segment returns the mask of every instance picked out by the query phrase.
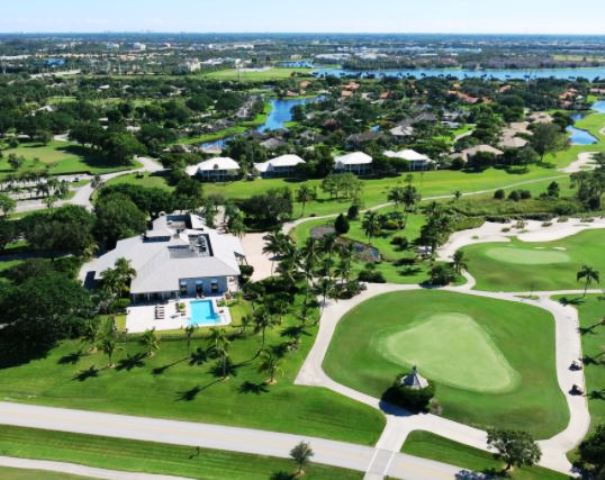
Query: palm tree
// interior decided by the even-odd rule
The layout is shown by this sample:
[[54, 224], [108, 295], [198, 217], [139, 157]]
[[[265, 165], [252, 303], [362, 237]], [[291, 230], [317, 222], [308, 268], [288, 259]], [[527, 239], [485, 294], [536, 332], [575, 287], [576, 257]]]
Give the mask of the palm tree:
[[584, 279], [585, 285], [584, 292], [583, 296], [585, 297], [587, 293], [589, 287], [594, 283], [598, 284], [600, 281], [600, 276], [598, 271], [587, 265], [583, 265], [581, 269], [577, 272], [577, 281], [579, 282]]
[[155, 328], [149, 330], [146, 330], [139, 340], [139, 344], [143, 346], [146, 351], [146, 355], [151, 358], [159, 349], [159, 340], [155, 332]]
[[263, 239], [266, 242], [263, 248], [263, 253], [272, 255], [272, 272], [273, 274], [275, 258], [281, 256], [287, 248], [290, 242], [289, 237], [280, 231], [275, 231], [264, 236]]
[[362, 227], [371, 245], [372, 243], [372, 238], [380, 233], [381, 227], [379, 216], [376, 212], [372, 211], [368, 211], [365, 215], [362, 223]]
[[99, 341], [99, 347], [104, 354], [108, 357], [108, 366], [109, 368], [113, 367], [112, 357], [117, 347], [117, 343], [116, 339], [113, 335], [107, 334]]
[[276, 322], [272, 315], [268, 312], [267, 308], [263, 307], [255, 312], [254, 319], [254, 330], [255, 334], [261, 333], [261, 345], [258, 351], [256, 356], [260, 355], [260, 352], [264, 349], [265, 345], [266, 335], [266, 330], [274, 326]]
[[323, 300], [321, 306], [321, 312], [325, 308], [327, 297], [331, 295], [335, 288], [335, 283], [331, 278], [327, 277], [322, 277], [319, 281], [315, 287], [315, 292], [322, 296]]
[[191, 355], [191, 346], [192, 338], [197, 328], [195, 325], [188, 325], [184, 330], [184, 334], [185, 334], [188, 353], [188, 355]]
[[304, 466], [308, 464], [310, 460], [314, 453], [309, 444], [305, 442], [301, 442], [292, 449], [290, 453], [291, 458], [292, 458], [297, 466], [297, 470], [296, 475], [299, 476], [304, 474]]
[[459, 250], [454, 253], [453, 258], [452, 266], [457, 274], [461, 274], [462, 270], [468, 268], [468, 266], [465, 260], [464, 252], [460, 250]]
[[210, 345], [210, 349], [215, 352], [219, 350], [221, 346], [229, 342], [228, 336], [223, 328], [215, 328], [217, 327], [211, 329], [210, 334], [208, 338]]
[[312, 188], [306, 184], [304, 184], [296, 191], [296, 201], [302, 204], [302, 208], [301, 213], [301, 217], [304, 217], [305, 208], [307, 203], [315, 199], [316, 197], [316, 189]]
[[282, 373], [281, 365], [281, 361], [278, 356], [274, 354], [271, 350], [265, 349], [261, 354], [261, 362], [258, 369], [259, 372], [269, 375], [267, 383], [271, 385], [277, 383], [275, 378], [277, 374]]
[[99, 327], [98, 323], [93, 320], [90, 320], [86, 323], [82, 337], [82, 341], [89, 346], [89, 352], [94, 353], [96, 349], [99, 332]]
[[251, 325], [253, 320], [251, 316], [249, 315], [245, 315], [241, 318], [240, 323], [240, 336], [241, 336], [245, 335], [247, 328]]
[[228, 369], [230, 357], [229, 356], [230, 341], [226, 335], [223, 340], [219, 345], [215, 352], [219, 359], [221, 365], [222, 375], [222, 379], [227, 379], [229, 369]]
[[413, 185], [409, 184], [404, 188], [404, 193], [402, 201], [406, 207], [406, 211], [413, 211], [417, 203], [421, 201], [421, 196]]
[[405, 188], [398, 186], [393, 188], [389, 191], [389, 192], [387, 197], [388, 201], [394, 203], [396, 208], [399, 208], [399, 205], [404, 202], [405, 196]]
[[136, 277], [137, 273], [135, 269], [131, 266], [131, 262], [125, 258], [122, 257], [117, 259], [115, 263], [114, 268], [117, 274], [119, 280], [119, 284], [121, 288], [120, 294], [127, 293], [130, 284], [132, 280]]

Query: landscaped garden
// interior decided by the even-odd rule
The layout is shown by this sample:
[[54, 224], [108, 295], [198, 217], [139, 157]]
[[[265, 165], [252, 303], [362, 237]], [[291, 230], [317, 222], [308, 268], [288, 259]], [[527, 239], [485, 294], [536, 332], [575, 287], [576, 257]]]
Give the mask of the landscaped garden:
[[[159, 350], [151, 357], [146, 355], [139, 336], [131, 336], [119, 342], [113, 356], [114, 368], [108, 368], [108, 356], [100, 350], [91, 352], [90, 346], [78, 340], [63, 341], [44, 358], [18, 366], [3, 369], [0, 378], [0, 398], [7, 400], [156, 417], [175, 418], [324, 437], [371, 445], [377, 440], [384, 425], [384, 418], [379, 412], [356, 402], [323, 389], [293, 386], [293, 381], [314, 340], [317, 329], [312, 312], [304, 328], [295, 312], [283, 315], [282, 323], [266, 329], [265, 346], [286, 349], [287, 354], [274, 362], [276, 384], [265, 384], [268, 374], [259, 370], [258, 352], [262, 341], [260, 330], [255, 335], [253, 323], [241, 326], [243, 316], [250, 312], [250, 308], [243, 300], [240, 306], [233, 305], [234, 326], [221, 329], [228, 341], [229, 355], [229, 379], [222, 379], [222, 369], [207, 351], [214, 345], [213, 330], [198, 331], [193, 337], [189, 350], [185, 332], [175, 332], [159, 340]], [[296, 348], [287, 347], [294, 338], [300, 338]]]
[[[47, 460], [82, 464], [89, 466], [123, 471], [182, 476], [186, 478], [205, 480], [266, 480], [280, 473], [285, 477], [296, 471], [296, 466], [292, 460], [189, 447], [51, 431], [4, 426], [0, 431], [0, 452], [4, 455]], [[305, 478], [311, 479], [340, 480], [362, 479], [362, 473], [311, 463], [305, 467]], [[68, 476], [55, 476], [51, 473], [45, 472], [40, 476], [20, 476], [4, 476], [0, 467], [0, 475], [3, 479], [20, 480], [48, 479], [55, 480], [64, 479], [73, 480]], [[82, 477], [72, 477], [77, 480]]]
[[[568, 411], [557, 381], [555, 367], [554, 321], [547, 312], [524, 305], [446, 292], [417, 291], [382, 295], [360, 305], [342, 319], [337, 328], [324, 363], [325, 370], [333, 380], [379, 398], [398, 375], [417, 365], [421, 373], [436, 384], [436, 397], [444, 417], [482, 428], [493, 426], [524, 429], [541, 438], [551, 436], [563, 429], [568, 419]], [[530, 350], [519, 345], [533, 345]], [[345, 365], [342, 358], [348, 358]]]
[[548, 291], [583, 288], [583, 284], [577, 281], [576, 274], [583, 265], [589, 265], [598, 271], [605, 271], [605, 257], [602, 252], [605, 247], [605, 236], [602, 229], [583, 231], [573, 236], [550, 242], [524, 242], [514, 238], [508, 243], [490, 243], [468, 246], [463, 249], [467, 262], [469, 271], [477, 281], [476, 289], [492, 291]]

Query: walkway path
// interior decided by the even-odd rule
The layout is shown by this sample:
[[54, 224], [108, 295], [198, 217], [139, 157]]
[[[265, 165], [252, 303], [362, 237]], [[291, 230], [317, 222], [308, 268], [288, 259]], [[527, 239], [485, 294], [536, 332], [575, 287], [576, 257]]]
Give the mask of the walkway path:
[[187, 480], [186, 478], [166, 475], [160, 475], [132, 472], [127, 472], [96, 468], [72, 463], [37, 460], [0, 456], [0, 466], [21, 469], [55, 472], [80, 476], [90, 478], [109, 480]]
[[[292, 447], [302, 441], [308, 441], [315, 452], [313, 462], [366, 472], [376, 463], [376, 449], [371, 447], [311, 437], [242, 428], [142, 417], [138, 417], [77, 410], [0, 402], [0, 424], [111, 437], [238, 452], [282, 458], [288, 458]], [[396, 453], [390, 459], [392, 477], [409, 480], [452, 480], [461, 469], [440, 463]]]
[[[138, 168], [134, 169], [116, 172], [100, 175], [101, 182], [104, 183], [114, 178], [124, 175], [139, 172], [143, 172], [156, 173], [164, 170], [157, 160], [147, 157], [137, 157], [136, 159], [142, 166]], [[90, 182], [75, 189], [75, 195], [71, 198], [66, 200], [62, 200], [56, 203], [56, 206], [73, 205], [78, 205], [86, 208], [91, 211], [93, 207], [91, 200], [94, 190]], [[15, 212], [24, 212], [44, 209], [47, 208], [44, 200], [37, 199], [35, 200], [29, 200], [18, 202]]]

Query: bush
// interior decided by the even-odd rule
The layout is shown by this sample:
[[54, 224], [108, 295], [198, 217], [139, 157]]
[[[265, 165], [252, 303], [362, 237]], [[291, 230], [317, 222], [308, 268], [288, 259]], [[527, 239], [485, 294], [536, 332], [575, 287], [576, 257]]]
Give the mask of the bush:
[[352, 204], [349, 208], [347, 214], [348, 219], [351, 220], [356, 220], [359, 216], [359, 209], [358, 205], [354, 204]]
[[407, 238], [408, 237], [396, 236], [391, 240], [391, 244], [396, 246], [403, 250], [409, 248], [409, 242]]
[[359, 273], [358, 278], [359, 282], [376, 283], [386, 283], [386, 280], [381, 272], [373, 270], [365, 269]]
[[381, 228], [388, 231], [395, 231], [400, 229], [399, 224], [394, 220], [389, 219], [383, 222], [382, 223]]
[[426, 388], [418, 390], [410, 388], [401, 384], [404, 374], [397, 377], [394, 383], [382, 396], [382, 400], [394, 405], [404, 408], [413, 412], [423, 412], [427, 410], [435, 393], [435, 388], [431, 381]]
[[455, 280], [456, 276], [455, 272], [450, 265], [443, 264], [439, 264], [434, 266], [431, 270], [430, 275], [430, 281], [431, 285], [436, 286], [445, 286]]
[[112, 309], [116, 312], [125, 312], [128, 307], [130, 306], [131, 302], [129, 298], [118, 298], [112, 305]]
[[336, 234], [340, 236], [345, 234], [349, 232], [350, 227], [349, 222], [346, 217], [342, 214], [339, 214], [334, 223], [334, 227]]
[[240, 278], [242, 282], [243, 283], [247, 283], [250, 279], [254, 272], [254, 267], [250, 265], [240, 265]]
[[494, 191], [494, 197], [492, 198], [499, 200], [503, 200], [505, 197], [505, 191], [501, 189]]

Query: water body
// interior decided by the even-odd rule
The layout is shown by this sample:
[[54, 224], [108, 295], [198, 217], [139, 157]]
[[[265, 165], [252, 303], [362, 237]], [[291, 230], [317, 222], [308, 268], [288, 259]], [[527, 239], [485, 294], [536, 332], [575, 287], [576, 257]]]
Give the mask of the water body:
[[497, 69], [481, 70], [459, 69], [407, 69], [385, 70], [347, 70], [340, 68], [321, 68], [314, 71], [314, 76], [331, 76], [342, 77], [351, 76], [364, 78], [369, 77], [375, 77], [380, 78], [387, 77], [404, 78], [410, 76], [414, 77], [449, 76], [460, 79], [469, 78], [495, 78], [499, 80], [549, 78], [565, 79], [586, 78], [591, 80], [597, 77], [605, 78], [605, 67], [588, 67], [586, 68], [560, 68], [524, 70], [520, 69]]
[[285, 125], [292, 120], [294, 107], [308, 104], [319, 100], [316, 98], [296, 99], [277, 99], [271, 101], [271, 111], [264, 124], [256, 129], [260, 132], [264, 132], [276, 130], [285, 129]]
[[[570, 136], [570, 141], [571, 145], [592, 145], [598, 143], [598, 139], [588, 132], [588, 131], [576, 128], [575, 126], [570, 126], [566, 129]], [[581, 120], [585, 115], [581, 113], [576, 113], [571, 115], [571, 119], [575, 122]], [[595, 104], [591, 108], [595, 109]]]
[[591, 109], [596, 111], [600, 113], [605, 113], [605, 100], [601, 101], [598, 101], [591, 106]]

